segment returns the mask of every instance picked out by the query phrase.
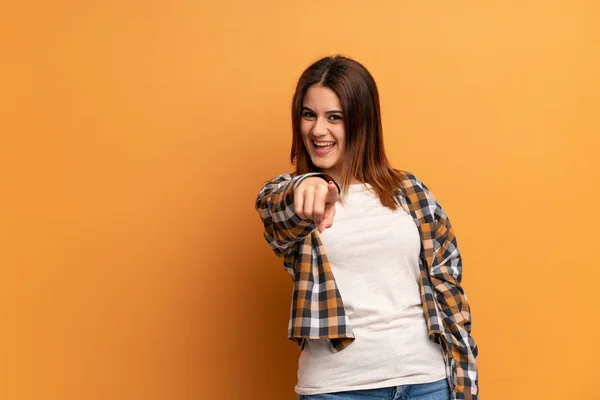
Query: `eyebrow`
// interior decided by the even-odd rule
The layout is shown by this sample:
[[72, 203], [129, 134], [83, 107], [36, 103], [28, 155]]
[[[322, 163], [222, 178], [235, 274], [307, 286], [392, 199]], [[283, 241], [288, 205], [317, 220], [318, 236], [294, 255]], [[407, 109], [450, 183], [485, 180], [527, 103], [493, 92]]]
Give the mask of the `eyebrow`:
[[[332, 114], [336, 113], [343, 114], [343, 112], [339, 110], [333, 110], [325, 112], [325, 114]], [[302, 108], [303, 110], [307, 110], [311, 112], [316, 113], [313, 110], [308, 107], [304, 106]]]

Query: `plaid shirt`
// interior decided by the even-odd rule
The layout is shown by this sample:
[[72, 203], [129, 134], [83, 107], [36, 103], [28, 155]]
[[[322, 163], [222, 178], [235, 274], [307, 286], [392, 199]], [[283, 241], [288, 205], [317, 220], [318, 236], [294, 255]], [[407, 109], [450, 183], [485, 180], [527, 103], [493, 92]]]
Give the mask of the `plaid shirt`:
[[[420, 270], [419, 284], [425, 318], [430, 339], [441, 346], [445, 362], [452, 400], [479, 400], [477, 362], [478, 348], [471, 335], [471, 316], [465, 293], [460, 284], [462, 276], [462, 261], [450, 221], [433, 195], [424, 184], [413, 175], [404, 171], [399, 171], [401, 175], [400, 189], [396, 193], [396, 198], [403, 209], [412, 216], [420, 234], [422, 244], [419, 262]], [[316, 226], [313, 221], [300, 219], [294, 211], [294, 188], [306, 177], [324, 175], [319, 173], [311, 173], [295, 176], [285, 173], [273, 179], [262, 188], [256, 199], [256, 206], [265, 227], [264, 236], [276, 255], [284, 258], [284, 266], [294, 281], [294, 287], [288, 333], [288, 337], [303, 347], [305, 339], [327, 339], [333, 352], [341, 351], [354, 341], [354, 334]]]

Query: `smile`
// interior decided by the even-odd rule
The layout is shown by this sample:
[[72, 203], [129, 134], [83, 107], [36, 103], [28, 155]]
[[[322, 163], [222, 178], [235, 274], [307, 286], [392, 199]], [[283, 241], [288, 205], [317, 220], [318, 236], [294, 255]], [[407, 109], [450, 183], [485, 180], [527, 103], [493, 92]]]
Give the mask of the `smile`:
[[332, 150], [336, 143], [335, 141], [316, 141], [312, 141], [314, 148], [314, 150], [317, 155], [325, 155], [329, 153]]
[[321, 142], [315, 141], [313, 139], [313, 145], [314, 143], [315, 147], [329, 147], [334, 145], [335, 143], [335, 141], [331, 141], [325, 142], [326, 141]]

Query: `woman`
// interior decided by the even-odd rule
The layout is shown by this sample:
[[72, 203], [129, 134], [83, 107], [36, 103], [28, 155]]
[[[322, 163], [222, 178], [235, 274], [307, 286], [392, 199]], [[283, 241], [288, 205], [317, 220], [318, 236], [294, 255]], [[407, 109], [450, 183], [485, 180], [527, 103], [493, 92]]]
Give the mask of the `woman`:
[[461, 259], [450, 221], [428, 188], [412, 174], [391, 167], [384, 150], [378, 93], [373, 77], [359, 62], [340, 56], [322, 58], [310, 66], [300, 77], [292, 103], [293, 137], [291, 159], [295, 167], [294, 173], [280, 175], [266, 184], [257, 196], [256, 205], [265, 227], [265, 237], [275, 253], [284, 259], [284, 267], [295, 280], [288, 336], [301, 346], [296, 391], [305, 400], [401, 399], [412, 400], [479, 399], [476, 361], [477, 347], [471, 336], [470, 309], [461, 285]]

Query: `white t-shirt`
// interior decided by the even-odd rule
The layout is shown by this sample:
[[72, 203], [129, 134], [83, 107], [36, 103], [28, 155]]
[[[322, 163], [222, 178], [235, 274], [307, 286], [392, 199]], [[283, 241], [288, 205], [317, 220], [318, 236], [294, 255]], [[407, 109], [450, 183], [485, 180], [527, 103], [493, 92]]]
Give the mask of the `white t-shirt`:
[[356, 338], [352, 344], [340, 352], [332, 353], [326, 340], [308, 340], [299, 358], [298, 381], [295, 391], [301, 395], [307, 395], [342, 391], [370, 389], [411, 384], [429, 383], [445, 378], [446, 371], [440, 346], [429, 340], [420, 296], [418, 259], [421, 243], [418, 230], [411, 216], [401, 208], [393, 211], [383, 206], [370, 185], [350, 185], [344, 204], [337, 203], [333, 226], [320, 235]]

